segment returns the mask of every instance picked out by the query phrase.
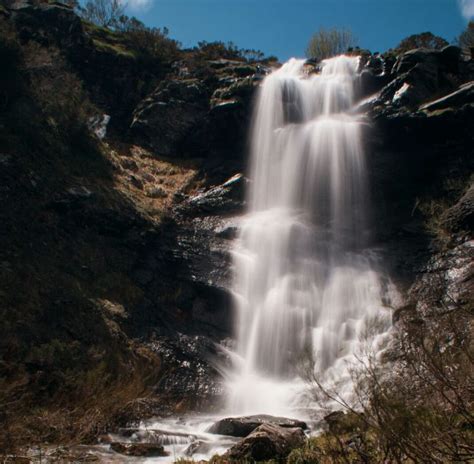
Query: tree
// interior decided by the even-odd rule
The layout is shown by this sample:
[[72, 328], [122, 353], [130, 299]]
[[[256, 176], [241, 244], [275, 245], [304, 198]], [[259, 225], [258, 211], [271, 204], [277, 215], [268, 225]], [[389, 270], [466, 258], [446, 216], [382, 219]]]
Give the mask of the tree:
[[463, 31], [460, 35], [457, 40], [459, 46], [469, 55], [471, 54], [470, 49], [474, 47], [474, 21], [470, 21], [467, 26], [465, 31]]
[[115, 28], [119, 23], [119, 19], [124, 16], [126, 4], [123, 0], [88, 0], [84, 7], [80, 7], [79, 12], [84, 19], [102, 27], [110, 27]]
[[430, 32], [424, 32], [419, 34], [414, 34], [402, 40], [398, 45], [395, 50], [397, 54], [403, 53], [410, 50], [418, 48], [440, 49], [450, 44], [443, 38], [435, 35]]
[[339, 29], [335, 28], [331, 29], [326, 29], [322, 28], [312, 36], [309, 42], [306, 51], [307, 58], [320, 59], [325, 59], [346, 52], [348, 48], [354, 46], [356, 41], [352, 33], [349, 29]]

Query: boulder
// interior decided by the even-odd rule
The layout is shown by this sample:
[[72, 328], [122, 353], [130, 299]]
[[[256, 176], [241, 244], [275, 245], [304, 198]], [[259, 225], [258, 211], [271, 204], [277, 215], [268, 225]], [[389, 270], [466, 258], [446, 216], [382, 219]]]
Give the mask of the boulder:
[[246, 437], [263, 424], [277, 426], [281, 428], [297, 428], [303, 430], [307, 429], [306, 423], [298, 420], [281, 417], [277, 417], [269, 415], [255, 415], [243, 417], [226, 418], [214, 423], [208, 430], [209, 433], [239, 437]]
[[433, 111], [461, 106], [465, 104], [470, 104], [474, 103], [474, 82], [470, 82], [460, 86], [457, 90], [443, 97], [436, 100], [423, 105], [420, 108], [420, 110], [429, 111]]
[[243, 462], [247, 460], [254, 461], [260, 461], [272, 459], [284, 459], [294, 449], [303, 446], [305, 441], [305, 435], [301, 427], [284, 427], [274, 424], [268, 423], [264, 423], [257, 428], [248, 436], [229, 449], [229, 450], [223, 457], [234, 461]]
[[[453, 46], [448, 46], [441, 50], [415, 49], [399, 55], [390, 72], [385, 74], [391, 80], [385, 83], [378, 96], [374, 101], [374, 105], [384, 109], [390, 114], [399, 112], [401, 108], [410, 111], [416, 107], [442, 95], [450, 94], [461, 84], [473, 79], [472, 69], [461, 59], [460, 48]], [[454, 95], [444, 103], [441, 99], [436, 101], [437, 106], [445, 106], [451, 102], [455, 104], [469, 97], [470, 89], [464, 89], [461, 95]], [[362, 74], [362, 80], [366, 87], [376, 86], [372, 81], [376, 80], [375, 76]], [[385, 75], [383, 73], [380, 78], [381, 83]]]
[[155, 392], [160, 396], [173, 394], [178, 400], [188, 398], [188, 407], [207, 407], [211, 404], [219, 405], [224, 393], [219, 372], [215, 369], [215, 365], [224, 364], [225, 359], [212, 340], [203, 336], [188, 336], [181, 334], [174, 337], [161, 337], [151, 345], [151, 349], [159, 356], [162, 361], [163, 371], [167, 373], [159, 381], [155, 387]]
[[144, 457], [155, 457], [166, 456], [169, 454], [164, 451], [164, 447], [162, 445], [150, 443], [131, 443], [113, 442], [110, 446], [112, 450], [118, 453], [129, 456]]
[[244, 192], [247, 181], [247, 179], [240, 173], [233, 176], [222, 184], [211, 188], [203, 192], [190, 197], [180, 208], [190, 214], [206, 213], [217, 214], [224, 212], [228, 213], [240, 210], [244, 204]]

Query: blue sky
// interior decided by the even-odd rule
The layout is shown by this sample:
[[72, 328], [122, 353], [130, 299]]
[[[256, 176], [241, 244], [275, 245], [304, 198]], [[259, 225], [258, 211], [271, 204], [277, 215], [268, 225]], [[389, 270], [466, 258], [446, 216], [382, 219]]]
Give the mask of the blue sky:
[[430, 31], [445, 38], [450, 42], [464, 29], [469, 18], [474, 15], [474, 0], [128, 0], [128, 14], [136, 16], [150, 26], [170, 28], [170, 36], [180, 41], [184, 47], [194, 46], [199, 40], [214, 41], [232, 41], [241, 48], [260, 49], [268, 55], [277, 55], [282, 61], [292, 56], [303, 56], [308, 40], [312, 33], [322, 27], [347, 27], [353, 30], [360, 46], [375, 51], [383, 51], [395, 46], [403, 38], [414, 33]]

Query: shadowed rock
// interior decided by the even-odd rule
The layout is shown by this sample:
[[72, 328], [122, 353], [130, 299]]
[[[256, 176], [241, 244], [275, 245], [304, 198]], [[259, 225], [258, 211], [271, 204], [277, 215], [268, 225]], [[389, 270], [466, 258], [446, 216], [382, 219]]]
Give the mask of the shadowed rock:
[[110, 445], [112, 450], [118, 453], [123, 454], [129, 456], [146, 457], [150, 457], [167, 456], [168, 454], [161, 445], [149, 443], [128, 443], [114, 442]]
[[231, 448], [223, 457], [240, 462], [247, 460], [261, 461], [271, 459], [280, 459], [284, 458], [295, 448], [301, 447], [304, 443], [305, 439], [305, 435], [302, 429], [297, 427], [293, 428], [284, 427], [269, 423], [263, 423], [249, 435]]
[[252, 433], [256, 429], [263, 424], [267, 424], [280, 427], [281, 428], [297, 428], [302, 430], [307, 429], [306, 423], [298, 420], [281, 417], [276, 417], [268, 415], [254, 415], [254, 416], [227, 418], [221, 420], [212, 425], [208, 430], [209, 433], [239, 437], [245, 437]]

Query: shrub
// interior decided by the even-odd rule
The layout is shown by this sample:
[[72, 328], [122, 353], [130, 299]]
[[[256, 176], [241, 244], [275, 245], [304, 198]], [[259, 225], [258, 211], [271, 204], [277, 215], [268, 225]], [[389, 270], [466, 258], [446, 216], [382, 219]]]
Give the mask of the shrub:
[[274, 57], [270, 57], [266, 58], [264, 53], [260, 50], [240, 48], [232, 42], [230, 41], [226, 43], [221, 41], [208, 42], [206, 41], [200, 41], [195, 49], [199, 54], [201, 59], [210, 60], [224, 59], [250, 61], [266, 61], [271, 59], [278, 60]]
[[[388, 366], [380, 364], [373, 353], [368, 352], [353, 369], [352, 374], [355, 387], [355, 398], [351, 402], [337, 394], [337, 388], [323, 386], [314, 375], [312, 380], [315, 396], [336, 402], [347, 412], [357, 416], [364, 425], [354, 430], [355, 440], [350, 452], [355, 453], [361, 462], [427, 462], [434, 463], [457, 462], [467, 462], [474, 458], [474, 410], [473, 406], [474, 364], [474, 346], [472, 342], [472, 308], [460, 307], [453, 309], [445, 308], [445, 313], [428, 322], [408, 319], [397, 334], [397, 358]], [[347, 447], [339, 431], [330, 429], [329, 433], [335, 441], [329, 448], [343, 452]], [[348, 462], [334, 457], [329, 462]]]
[[346, 52], [349, 48], [354, 46], [356, 41], [352, 33], [349, 29], [339, 29], [335, 28], [331, 29], [326, 29], [322, 28], [312, 36], [308, 44], [306, 51], [306, 56], [309, 58], [321, 60]]
[[125, 39], [130, 45], [140, 56], [151, 59], [157, 59], [161, 61], [171, 61], [177, 57], [180, 43], [168, 37], [169, 31], [167, 28], [148, 28], [140, 21], [134, 17], [130, 17], [122, 15], [118, 23], [118, 29], [123, 32]]
[[69, 137], [83, 131], [87, 124], [88, 119], [98, 112], [90, 101], [80, 79], [68, 69], [58, 50], [52, 47], [44, 48], [32, 42], [23, 47], [24, 65], [24, 70], [32, 84], [30, 88], [30, 93], [42, 114], [43, 119], [59, 133]]
[[99, 26], [106, 27], [111, 27], [113, 28], [117, 26], [120, 18], [124, 15], [125, 3], [120, 0], [88, 0], [83, 7], [79, 5], [78, 10], [82, 18]]
[[460, 35], [457, 40], [458, 45], [460, 46], [467, 55], [471, 55], [470, 49], [474, 47], [474, 21], [470, 21], [467, 26], [465, 30]]
[[450, 44], [443, 38], [435, 35], [430, 32], [422, 32], [424, 33], [414, 34], [402, 40], [395, 49], [394, 51], [397, 55], [417, 48], [440, 49]]
[[196, 49], [201, 57], [207, 60], [214, 60], [222, 58], [227, 59], [239, 59], [241, 58], [239, 50], [237, 46], [233, 42], [229, 42], [225, 43], [221, 41], [210, 42], [204, 41], [200, 41]]

